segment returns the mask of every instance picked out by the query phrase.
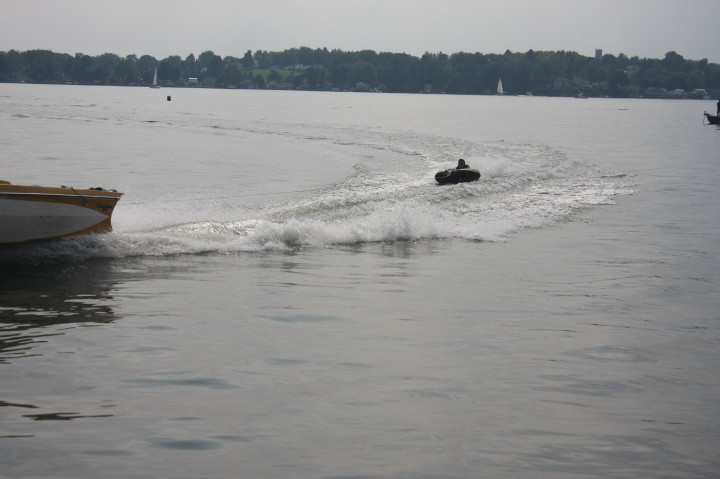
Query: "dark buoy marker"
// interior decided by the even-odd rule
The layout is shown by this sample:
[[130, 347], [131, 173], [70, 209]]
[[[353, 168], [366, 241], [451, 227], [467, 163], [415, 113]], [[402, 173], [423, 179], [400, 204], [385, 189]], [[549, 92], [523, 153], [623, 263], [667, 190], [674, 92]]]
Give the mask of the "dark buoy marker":
[[168, 95], [167, 97], [167, 101], [171, 101], [171, 96]]

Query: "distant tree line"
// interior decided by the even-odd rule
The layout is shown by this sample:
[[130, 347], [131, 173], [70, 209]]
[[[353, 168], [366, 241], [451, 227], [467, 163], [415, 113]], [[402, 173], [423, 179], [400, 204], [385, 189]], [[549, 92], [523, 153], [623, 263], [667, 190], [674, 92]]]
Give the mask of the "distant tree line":
[[677, 95], [686, 96], [720, 94], [720, 65], [706, 60], [689, 60], [671, 50], [661, 59], [606, 55], [587, 57], [571, 51], [528, 51], [524, 53], [485, 54], [479, 53], [426, 53], [420, 57], [404, 53], [376, 52], [371, 50], [347, 51], [300, 47], [277, 52], [247, 50], [243, 57], [221, 57], [210, 51], [185, 57], [172, 56], [159, 60], [149, 55], [121, 57], [111, 53], [93, 56], [80, 53], [73, 55], [42, 50], [0, 52], [0, 82], [68, 83], [110, 85], [150, 85], [156, 68], [160, 83], [165, 86], [185, 86], [192, 77], [192, 85], [211, 87], [325, 90], [370, 90], [392, 92], [467, 94], [494, 94], [498, 80], [502, 77], [505, 93], [562, 96], [574, 95], [623, 97]]

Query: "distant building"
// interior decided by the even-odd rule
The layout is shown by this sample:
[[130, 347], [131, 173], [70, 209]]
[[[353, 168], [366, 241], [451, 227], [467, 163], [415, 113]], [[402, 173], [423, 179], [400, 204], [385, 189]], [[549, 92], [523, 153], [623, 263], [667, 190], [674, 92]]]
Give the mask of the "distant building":
[[657, 87], [650, 87], [645, 90], [645, 96], [650, 97], [660, 97], [666, 95], [667, 91], [665, 88]]
[[695, 98], [708, 100], [712, 98], [708, 93], [706, 89], [695, 89], [690, 93], [691, 97]]
[[688, 96], [687, 92], [683, 89], [675, 89], [666, 92], [666, 97], [673, 98], [687, 98]]
[[597, 60], [601, 60], [603, 55], [603, 53], [602, 49], [596, 49], [595, 52], [595, 57]]
[[199, 84], [198, 78], [194, 78], [190, 77], [192, 78], [188, 78], [187, 85], [188, 86], [198, 86]]

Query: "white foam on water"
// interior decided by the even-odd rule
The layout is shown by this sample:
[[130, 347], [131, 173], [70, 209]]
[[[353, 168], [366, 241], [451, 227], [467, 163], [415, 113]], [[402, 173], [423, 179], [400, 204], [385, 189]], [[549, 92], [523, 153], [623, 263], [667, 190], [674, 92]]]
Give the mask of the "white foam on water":
[[[257, 134], [290, 136], [350, 149], [360, 159], [351, 175], [328, 186], [297, 194], [282, 192], [264, 197], [261, 206], [241, 193], [228, 194], [221, 191], [192, 197], [173, 196], [172, 192], [139, 203], [125, 196], [114, 216], [115, 232], [104, 235], [73, 238], [14, 247], [12, 253], [0, 252], [0, 261], [21, 258], [41, 261], [52, 259], [63, 261], [99, 257], [156, 256], [213, 252], [228, 253], [368, 243], [456, 238], [477, 241], [503, 241], [522, 229], [543, 227], [567, 220], [579, 211], [595, 206], [613, 204], [616, 195], [632, 193], [631, 186], [624, 176], [595, 170], [572, 161], [564, 152], [544, 146], [503, 142], [479, 143], [412, 132], [394, 132], [301, 125], [250, 125], [233, 126]], [[477, 182], [440, 186], [434, 180], [435, 171], [455, 165], [459, 156], [483, 174]]]

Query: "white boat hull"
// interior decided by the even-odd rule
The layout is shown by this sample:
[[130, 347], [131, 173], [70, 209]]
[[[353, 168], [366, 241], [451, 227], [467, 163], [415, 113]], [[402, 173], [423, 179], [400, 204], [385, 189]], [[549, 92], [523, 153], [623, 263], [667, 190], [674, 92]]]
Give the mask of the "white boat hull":
[[18, 243], [28, 241], [86, 234], [108, 232], [112, 230], [111, 219], [112, 212], [122, 193], [99, 190], [79, 190], [71, 188], [59, 188], [13, 185], [0, 183], [0, 243]]

